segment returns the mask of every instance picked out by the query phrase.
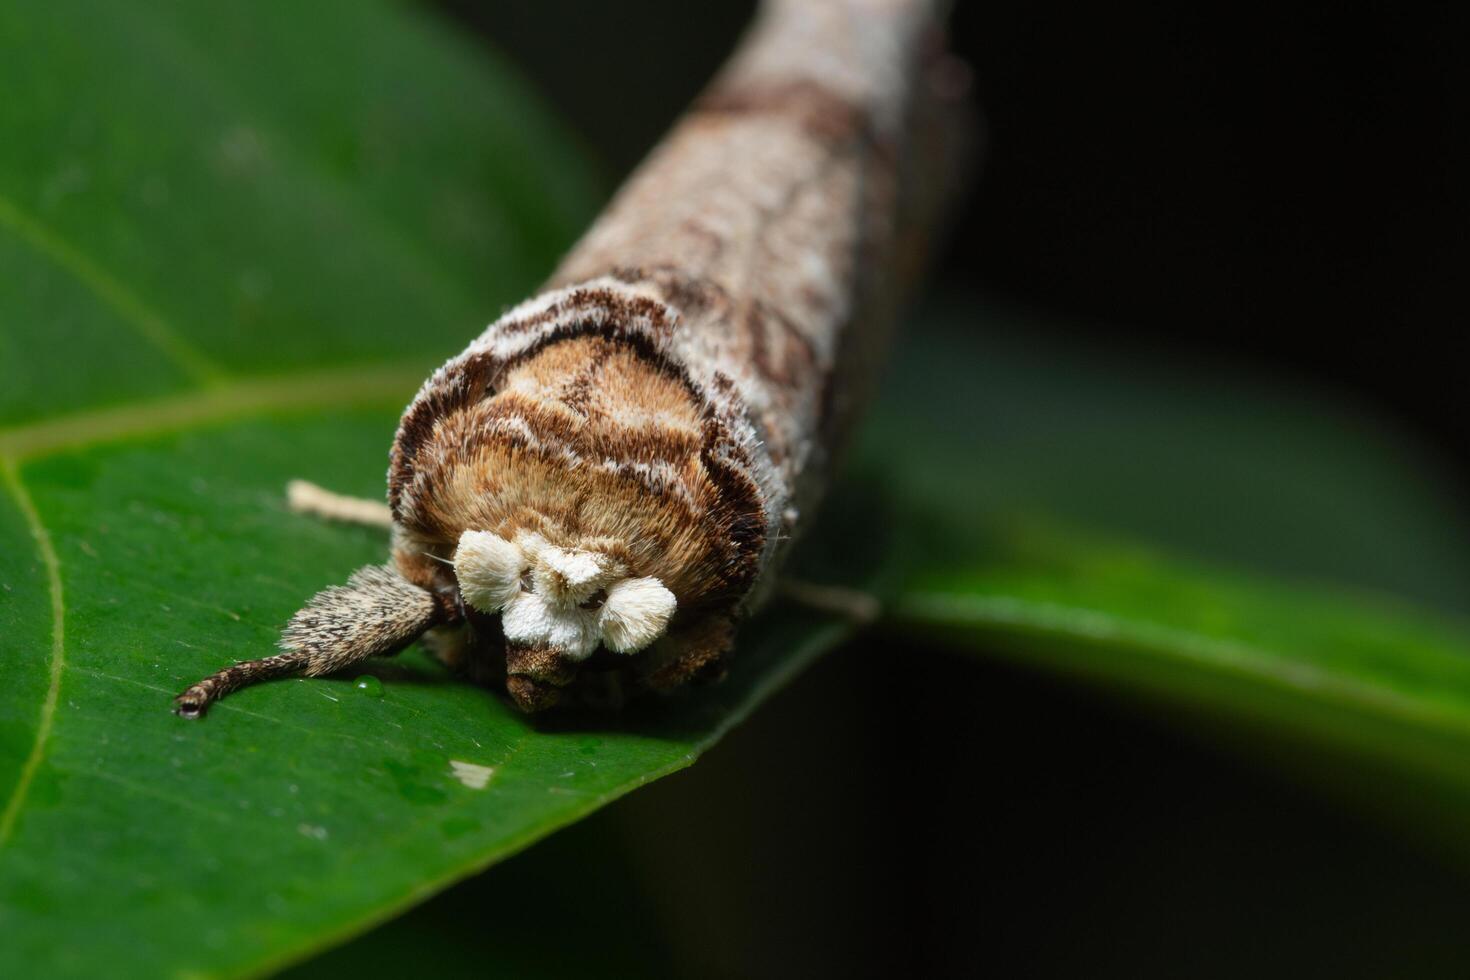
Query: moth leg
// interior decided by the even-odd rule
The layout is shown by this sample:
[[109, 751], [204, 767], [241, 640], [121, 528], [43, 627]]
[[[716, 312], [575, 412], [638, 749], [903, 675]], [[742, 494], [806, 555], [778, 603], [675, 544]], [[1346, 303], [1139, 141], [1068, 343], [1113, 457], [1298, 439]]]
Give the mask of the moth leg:
[[328, 520], [391, 529], [393, 525], [392, 513], [388, 506], [378, 501], [336, 494], [308, 481], [297, 479], [289, 482], [287, 486], [287, 500], [289, 509], [294, 512], [313, 516]]
[[175, 713], [186, 718], [196, 718], [202, 715], [213, 702], [238, 689], [263, 681], [303, 673], [307, 665], [307, 659], [300, 651], [292, 651], [265, 658], [237, 663], [205, 678], [187, 689], [174, 699]]
[[881, 604], [878, 598], [869, 593], [847, 587], [821, 584], [797, 579], [782, 579], [777, 586], [778, 593], [782, 598], [815, 611], [844, 618], [860, 624], [868, 624], [876, 621], [882, 612]]
[[239, 663], [215, 673], [188, 688], [175, 699], [176, 712], [185, 717], [198, 717], [213, 703], [234, 690], [269, 679], [292, 675], [318, 676], [338, 670], [370, 657], [398, 653], [431, 627], [447, 621], [450, 614], [434, 595], [405, 580], [392, 565], [368, 566], [356, 571], [345, 586], [334, 586], [319, 593], [288, 622], [281, 639], [282, 652], [270, 657]]
[[648, 652], [649, 657], [642, 674], [642, 682], [648, 689], [661, 693], [668, 693], [692, 682], [698, 683], [719, 680], [724, 676], [727, 656], [734, 645], [734, 626], [731, 617], [723, 614], [712, 614], [662, 637]]

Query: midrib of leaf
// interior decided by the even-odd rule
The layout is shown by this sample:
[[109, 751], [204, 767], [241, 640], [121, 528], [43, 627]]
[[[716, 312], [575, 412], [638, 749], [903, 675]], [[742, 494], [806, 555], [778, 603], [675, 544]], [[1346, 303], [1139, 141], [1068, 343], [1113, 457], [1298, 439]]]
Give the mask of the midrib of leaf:
[[1437, 709], [1421, 700], [1383, 687], [1355, 681], [1343, 674], [1324, 670], [1307, 663], [1287, 663], [1258, 646], [1168, 625], [1113, 615], [1092, 607], [1067, 605], [1002, 594], [967, 594], [936, 592], [915, 592], [901, 599], [898, 619], [923, 624], [950, 623], [984, 627], [1019, 636], [1027, 635], [1112, 646], [1126, 645], [1236, 673], [1255, 682], [1271, 683], [1300, 695], [1347, 703], [1459, 738], [1470, 738], [1470, 722], [1462, 715]]
[[63, 269], [116, 314], [119, 319], [144, 341], [172, 361], [187, 377], [201, 385], [221, 384], [227, 377], [226, 372], [192, 344], [160, 314], [116, 277], [109, 273], [94, 260], [33, 216], [26, 213], [0, 191], [0, 225], [10, 231], [21, 241]]
[[64, 629], [65, 608], [59, 560], [48, 530], [43, 524], [13, 460], [0, 456], [0, 478], [22, 515], [35, 543], [38, 555], [46, 571], [52, 619], [52, 638], [47, 690], [42, 702], [35, 738], [0, 817], [0, 849], [8, 843], [34, 777], [44, 757], [46, 744], [53, 725], [65, 660]]
[[422, 364], [407, 368], [384, 365], [369, 365], [353, 368], [304, 371], [263, 378], [248, 378], [193, 392], [127, 404], [0, 429], [0, 456], [16, 464], [67, 449], [119, 440], [165, 434], [252, 415], [280, 411], [300, 411], [344, 405], [377, 404], [408, 396], [427, 374]]

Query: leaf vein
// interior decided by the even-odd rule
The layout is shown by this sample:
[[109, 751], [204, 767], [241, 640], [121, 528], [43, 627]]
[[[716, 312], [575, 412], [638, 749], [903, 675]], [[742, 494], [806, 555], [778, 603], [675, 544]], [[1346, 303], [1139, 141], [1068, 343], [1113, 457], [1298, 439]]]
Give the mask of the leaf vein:
[[238, 381], [219, 387], [70, 415], [0, 430], [0, 455], [18, 463], [67, 449], [135, 437], [147, 437], [271, 411], [284, 411], [372, 403], [395, 397], [407, 397], [428, 372], [420, 365], [410, 369], [374, 365], [353, 368], [319, 370]]
[[1238, 640], [1211, 636], [1191, 630], [1119, 616], [1091, 608], [1030, 600], [1006, 595], [981, 596], [936, 592], [910, 595], [902, 603], [901, 617], [915, 623], [964, 623], [1071, 638], [1084, 641], [1132, 643], [1152, 651], [1238, 673], [1312, 697], [1326, 698], [1439, 728], [1460, 737], [1470, 734], [1464, 719], [1411, 694], [1361, 681], [1324, 667], [1305, 662], [1286, 661], [1264, 648]]
[[0, 457], [0, 477], [21, 513], [36, 544], [37, 552], [46, 571], [52, 616], [52, 639], [47, 690], [42, 702], [34, 741], [0, 817], [0, 848], [4, 847], [9, 840], [34, 778], [44, 758], [47, 743], [53, 727], [65, 661], [64, 630], [65, 613], [60, 563], [48, 530], [41, 521], [32, 499], [21, 479], [16, 463], [8, 458]]
[[228, 378], [226, 372], [192, 344], [159, 313], [92, 258], [34, 217], [26, 213], [4, 194], [0, 194], [0, 226], [9, 230], [21, 241], [65, 271], [84, 286], [147, 343], [165, 356], [194, 382], [205, 385], [218, 385]]

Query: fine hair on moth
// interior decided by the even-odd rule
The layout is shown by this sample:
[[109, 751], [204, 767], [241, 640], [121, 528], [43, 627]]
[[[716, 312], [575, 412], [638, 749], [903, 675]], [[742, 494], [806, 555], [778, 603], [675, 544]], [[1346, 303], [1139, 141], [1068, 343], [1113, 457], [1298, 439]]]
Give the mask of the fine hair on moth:
[[509, 310], [425, 382], [403, 414], [390, 451], [387, 504], [345, 498], [300, 481], [289, 488], [291, 507], [302, 512], [384, 526], [391, 531], [391, 558], [317, 594], [287, 623], [276, 655], [227, 666], [176, 697], [177, 713], [194, 718], [231, 691], [274, 677], [328, 674], [372, 657], [394, 654], [418, 640], [453, 669], [502, 688], [525, 711], [674, 690], [724, 674], [738, 623], [769, 597], [783, 556], [822, 494], [833, 460], [879, 366], [895, 311], [952, 185], [963, 68], [944, 49], [940, 3], [930, 0], [768, 0], [730, 60], [531, 299]]

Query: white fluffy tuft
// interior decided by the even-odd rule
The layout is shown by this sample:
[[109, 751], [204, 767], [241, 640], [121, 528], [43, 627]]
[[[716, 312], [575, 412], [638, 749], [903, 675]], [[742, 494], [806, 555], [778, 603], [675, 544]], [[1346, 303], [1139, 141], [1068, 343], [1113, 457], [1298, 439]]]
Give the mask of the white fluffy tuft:
[[[503, 632], [508, 642], [519, 646], [550, 648], [575, 661], [585, 660], [602, 643], [615, 652], [628, 654], [641, 650], [663, 634], [677, 606], [675, 596], [657, 578], [621, 578], [627, 569], [618, 560], [600, 552], [558, 548], [534, 533], [522, 534], [513, 542], [489, 532], [472, 530], [462, 533], [453, 560], [463, 599], [473, 608], [487, 614], [500, 613]], [[588, 599], [605, 587], [606, 599], [598, 609], [582, 608]], [[531, 575], [533, 590], [522, 587], [527, 571]]]
[[607, 598], [601, 609], [599, 619], [603, 642], [609, 649], [619, 653], [632, 653], [642, 649], [662, 635], [676, 608], [676, 597], [657, 578], [647, 577], [625, 579], [609, 586]]
[[490, 532], [470, 530], [463, 533], [459, 539], [453, 562], [461, 593], [465, 601], [478, 611], [489, 614], [497, 613], [519, 594], [521, 577], [527, 566], [521, 548]]
[[597, 649], [599, 639], [595, 614], [578, 608], [555, 605], [538, 593], [526, 592], [520, 594], [505, 607], [501, 621], [505, 638], [512, 644], [527, 647], [548, 647], [575, 661], [585, 660]]
[[546, 545], [538, 555], [534, 563], [533, 575], [538, 590], [553, 600], [565, 604], [577, 605], [585, 601], [595, 592], [623, 573], [619, 563], [605, 555], [591, 551], [571, 550]]

